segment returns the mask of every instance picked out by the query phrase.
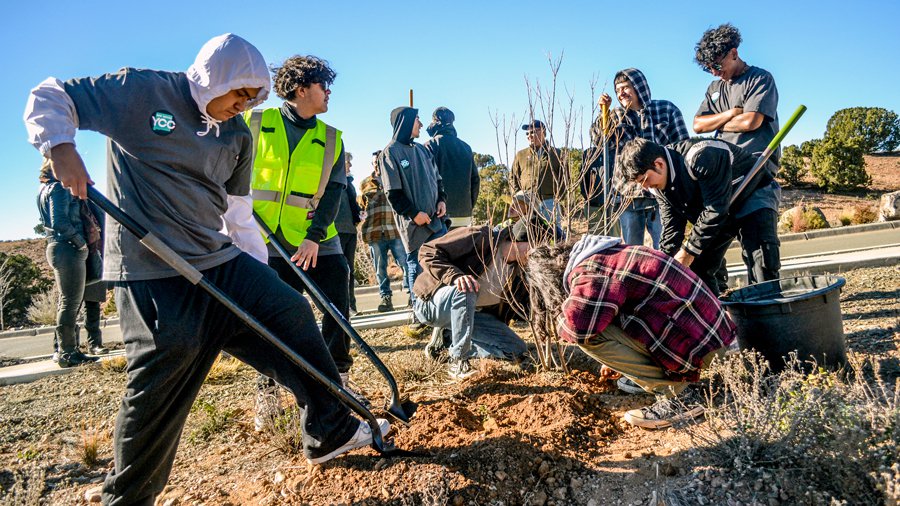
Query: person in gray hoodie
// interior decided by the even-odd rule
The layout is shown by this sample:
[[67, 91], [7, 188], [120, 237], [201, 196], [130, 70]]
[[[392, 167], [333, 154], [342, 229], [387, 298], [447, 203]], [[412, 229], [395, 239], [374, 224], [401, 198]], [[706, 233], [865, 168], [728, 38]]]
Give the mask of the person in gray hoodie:
[[[229, 236], [220, 232], [228, 195], [243, 196], [249, 194], [252, 163], [252, 135], [239, 113], [264, 101], [271, 87], [265, 60], [257, 49], [239, 36], [225, 34], [207, 41], [186, 73], [128, 68], [103, 76], [62, 81], [49, 77], [30, 92], [24, 118], [31, 142], [52, 164], [54, 176], [78, 198], [87, 198], [87, 187], [93, 183], [74, 144], [76, 129], [94, 130], [109, 137], [108, 147], [110, 200], [165, 243], [324, 375], [338, 383], [341, 377], [317, 327], [309, 303], [265, 265], [238, 249]], [[371, 429], [270, 343], [257, 336], [232, 313], [144, 247], [136, 237], [111, 220], [106, 237], [104, 279], [116, 281], [116, 299], [127, 357], [127, 383], [116, 421], [113, 445], [114, 465], [103, 485], [102, 502], [111, 505], [152, 505], [165, 486], [172, 469], [182, 429], [207, 374], [222, 349], [289, 388], [305, 411], [302, 440], [304, 454], [311, 463], [320, 463], [372, 441]], [[265, 250], [260, 232], [250, 229], [258, 246]], [[380, 431], [389, 429], [386, 419], [381, 421]]]
[[450, 221], [449, 229], [472, 225], [472, 212], [480, 191], [480, 178], [471, 147], [465, 142], [458, 138], [456, 128], [454, 127], [455, 115], [451, 110], [445, 107], [439, 107], [433, 112], [432, 121], [425, 131], [432, 137], [425, 144], [426, 149], [432, 154], [447, 195], [447, 215]]
[[[609, 178], [619, 149], [628, 141], [635, 138], [642, 138], [664, 145], [688, 139], [689, 135], [681, 112], [672, 102], [665, 100], [653, 100], [646, 78], [639, 69], [629, 68], [617, 72], [614, 79], [615, 93], [620, 105], [610, 110], [609, 132], [603, 132], [602, 121], [599, 115], [591, 131], [594, 148], [589, 156], [589, 166], [582, 181], [582, 193], [591, 203], [591, 207], [603, 208], [602, 195], [603, 141], [607, 143]], [[648, 192], [635, 185], [624, 185], [612, 205], [627, 205], [621, 211], [619, 222], [625, 244], [644, 245], [645, 230], [649, 231], [654, 249], [658, 248], [662, 228], [658, 205], [654, 197]], [[610, 106], [611, 97], [604, 92], [599, 99], [600, 106]]]
[[[393, 128], [393, 138], [382, 151], [379, 159], [382, 169], [384, 187], [390, 204], [393, 209], [400, 236], [407, 254], [407, 266], [408, 286], [412, 287], [421, 268], [418, 259], [419, 248], [426, 242], [446, 234], [447, 230], [443, 219], [446, 214], [446, 198], [439, 173], [430, 152], [414, 140], [419, 137], [422, 124], [418, 116], [418, 110], [410, 107], [398, 107], [393, 110], [390, 117]], [[416, 299], [410, 290], [410, 303]]]

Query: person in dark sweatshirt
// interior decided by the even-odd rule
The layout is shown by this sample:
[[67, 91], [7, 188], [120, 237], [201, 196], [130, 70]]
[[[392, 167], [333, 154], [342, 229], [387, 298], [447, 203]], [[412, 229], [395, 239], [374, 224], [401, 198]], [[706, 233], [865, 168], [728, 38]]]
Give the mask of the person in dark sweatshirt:
[[[610, 172], [614, 164], [615, 157], [624, 144], [631, 139], [642, 138], [664, 145], [689, 139], [689, 134], [681, 111], [670, 100], [652, 100], [649, 85], [643, 73], [634, 67], [618, 71], [614, 78], [615, 93], [620, 105], [611, 110], [608, 132], [604, 133], [599, 115], [591, 131], [593, 143], [596, 148], [581, 186], [583, 194], [592, 202], [592, 207], [602, 207], [602, 191], [603, 143], [605, 140], [609, 157], [607, 162]], [[620, 214], [619, 222], [624, 243], [638, 245], [644, 244], [645, 230], [650, 233], [653, 248], [658, 248], [662, 226], [659, 215], [659, 206], [651, 193], [635, 185], [626, 185], [616, 197], [614, 205], [627, 204]], [[611, 97], [604, 92], [599, 99], [600, 106], [611, 106]]]
[[432, 122], [425, 131], [432, 137], [424, 145], [432, 154], [447, 195], [447, 215], [451, 223], [448, 228], [466, 227], [472, 225], [472, 212], [480, 191], [480, 177], [474, 159], [471, 147], [465, 142], [459, 139], [454, 125], [455, 115], [451, 110], [445, 107], [438, 107], [433, 113]]
[[357, 313], [357, 309], [355, 293], [355, 261], [358, 239], [358, 226], [361, 221], [362, 211], [357, 201], [357, 193], [353, 181], [353, 177], [351, 173], [352, 161], [352, 154], [345, 151], [345, 168], [347, 183], [345, 190], [342, 195], [337, 215], [335, 219], [335, 224], [340, 240], [341, 248], [349, 266], [349, 307], [351, 315]]
[[[422, 124], [418, 116], [418, 110], [410, 107], [398, 107], [392, 111], [390, 117], [393, 128], [393, 138], [382, 151], [379, 159], [382, 168], [384, 188], [388, 196], [388, 200], [396, 214], [396, 219], [400, 236], [407, 254], [407, 272], [409, 287], [413, 286], [420, 269], [418, 258], [419, 248], [426, 242], [446, 234], [446, 228], [443, 219], [446, 214], [446, 198], [439, 173], [430, 152], [413, 140], [419, 137]], [[411, 290], [411, 303], [416, 298]]]

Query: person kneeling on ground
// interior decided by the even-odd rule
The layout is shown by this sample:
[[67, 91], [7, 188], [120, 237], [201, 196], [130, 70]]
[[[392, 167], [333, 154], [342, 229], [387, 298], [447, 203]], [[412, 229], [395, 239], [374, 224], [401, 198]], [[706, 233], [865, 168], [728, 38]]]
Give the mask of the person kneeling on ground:
[[[620, 238], [586, 235], [574, 244], [535, 248], [529, 255], [527, 275], [531, 291], [532, 312], [537, 320], [534, 328], [548, 332], [555, 329], [560, 339], [577, 345], [587, 354], [609, 368], [618, 372], [658, 397], [654, 405], [626, 412], [624, 420], [636, 426], [653, 429], [662, 428], [700, 415], [703, 411], [695, 393], [683, 392], [690, 382], [698, 381], [702, 369], [735, 340], [735, 326], [717, 299], [696, 274], [667, 255], [647, 247], [623, 245]], [[672, 402], [677, 395], [681, 402]]]
[[[472, 357], [517, 360], [526, 353], [527, 347], [524, 341], [506, 325], [487, 314], [479, 315], [478, 309], [497, 305], [504, 301], [517, 273], [517, 266], [524, 265], [529, 248], [527, 228], [523, 220], [515, 225], [498, 231], [486, 226], [455, 229], [446, 235], [421, 246], [420, 260], [423, 270], [412, 288], [415, 294], [414, 311], [419, 320], [435, 327], [432, 340], [425, 349], [426, 356], [437, 359], [443, 346], [442, 329], [449, 327], [451, 333], [449, 375], [455, 379], [462, 379], [475, 373], [469, 361]], [[476, 332], [476, 320], [482, 325], [490, 327], [492, 332]]]

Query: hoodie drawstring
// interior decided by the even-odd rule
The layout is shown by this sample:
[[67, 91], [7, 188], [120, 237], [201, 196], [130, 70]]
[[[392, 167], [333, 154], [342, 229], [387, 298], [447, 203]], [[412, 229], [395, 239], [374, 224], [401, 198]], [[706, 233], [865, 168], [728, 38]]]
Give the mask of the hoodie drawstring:
[[202, 131], [197, 131], [196, 134], [201, 137], [205, 136], [210, 132], [213, 127], [215, 127], [215, 134], [218, 139], [220, 133], [219, 128], [220, 121], [212, 117], [206, 113], [201, 113], [202, 117], [202, 121], [206, 126], [206, 130], [201, 132]]

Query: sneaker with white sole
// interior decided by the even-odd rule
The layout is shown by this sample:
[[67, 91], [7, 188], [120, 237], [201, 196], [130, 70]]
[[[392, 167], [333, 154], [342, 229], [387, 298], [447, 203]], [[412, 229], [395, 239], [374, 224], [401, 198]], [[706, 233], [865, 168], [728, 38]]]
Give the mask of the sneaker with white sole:
[[618, 389], [630, 394], [644, 394], [649, 392], [645, 391], [642, 387], [635, 382], [628, 378], [624, 376], [617, 381], [617, 385]]
[[701, 405], [687, 400], [669, 399], [660, 397], [653, 405], [646, 407], [628, 411], [623, 417], [629, 424], [648, 429], [658, 429], [670, 427], [674, 424], [692, 419], [702, 415], [706, 409]]
[[257, 383], [257, 392], [255, 404], [254, 429], [257, 433], [266, 428], [274, 428], [276, 418], [282, 415], [283, 411], [280, 391], [280, 387], [272, 380], [267, 377], [261, 376]]
[[452, 379], [461, 380], [469, 377], [477, 373], [477, 371], [471, 367], [470, 359], [451, 359], [448, 368], [448, 374]]
[[[372, 444], [372, 430], [366, 421], [360, 421], [359, 426], [353, 437], [341, 446], [326, 455], [314, 458], [308, 458], [307, 462], [311, 464], [322, 464], [344, 453]], [[390, 424], [388, 420], [379, 418], [377, 421], [382, 437], [386, 436], [390, 429]]]
[[360, 391], [359, 387], [350, 378], [350, 372], [340, 373], [341, 382], [344, 389], [367, 409], [371, 409], [371, 403]]

